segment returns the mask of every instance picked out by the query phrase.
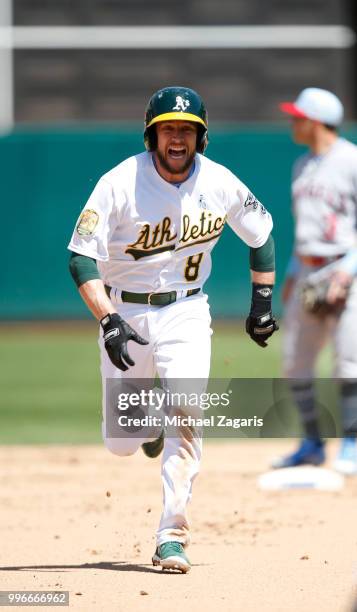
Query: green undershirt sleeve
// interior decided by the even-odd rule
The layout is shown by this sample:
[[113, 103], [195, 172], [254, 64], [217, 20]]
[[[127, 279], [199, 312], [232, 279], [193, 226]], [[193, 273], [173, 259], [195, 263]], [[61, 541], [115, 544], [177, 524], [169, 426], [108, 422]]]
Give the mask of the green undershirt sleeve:
[[86, 282], [90, 280], [99, 279], [100, 275], [97, 267], [96, 260], [91, 258], [87, 256], [81, 255], [75, 252], [71, 252], [69, 264], [69, 269], [72, 276], [78, 288]]
[[274, 240], [271, 234], [270, 234], [266, 242], [261, 247], [255, 248], [250, 248], [250, 269], [254, 271], [261, 272], [270, 272], [275, 270], [275, 249]]

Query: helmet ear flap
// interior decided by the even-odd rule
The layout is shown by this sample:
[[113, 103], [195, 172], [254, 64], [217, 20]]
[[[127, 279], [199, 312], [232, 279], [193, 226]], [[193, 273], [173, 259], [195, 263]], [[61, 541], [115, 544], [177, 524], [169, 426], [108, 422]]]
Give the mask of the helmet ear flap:
[[199, 125], [198, 127], [197, 136], [197, 140], [196, 149], [198, 153], [203, 154], [205, 150], [208, 145], [209, 140], [208, 139], [208, 133], [207, 129], [204, 128]]
[[149, 128], [146, 128], [144, 132], [144, 145], [145, 143], [146, 150], [150, 152], [155, 150], [157, 146], [157, 143], [156, 126], [154, 125]]

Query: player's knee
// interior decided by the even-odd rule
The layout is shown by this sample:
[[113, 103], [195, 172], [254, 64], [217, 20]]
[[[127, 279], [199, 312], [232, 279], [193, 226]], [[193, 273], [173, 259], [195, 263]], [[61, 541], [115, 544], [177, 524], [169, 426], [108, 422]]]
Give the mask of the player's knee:
[[131, 445], [127, 444], [127, 440], [118, 438], [104, 438], [104, 443], [106, 448], [112, 453], [118, 456], [128, 456], [132, 455], [136, 452], [137, 448]]

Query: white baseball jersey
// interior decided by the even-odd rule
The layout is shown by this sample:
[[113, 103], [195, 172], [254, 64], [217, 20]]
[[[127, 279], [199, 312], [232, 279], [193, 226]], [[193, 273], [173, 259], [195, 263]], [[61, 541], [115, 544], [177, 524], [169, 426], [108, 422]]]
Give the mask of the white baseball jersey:
[[345, 253], [356, 245], [357, 193], [357, 147], [343, 138], [338, 138], [336, 142], [326, 154], [318, 156], [310, 153], [304, 155], [298, 159], [294, 166], [292, 191], [293, 201], [293, 209], [296, 222], [295, 235], [295, 252], [299, 255], [309, 255], [329, 257]]
[[265, 243], [272, 229], [272, 217], [241, 181], [226, 168], [196, 153], [194, 171], [190, 177], [178, 187], [164, 180], [155, 169], [152, 153], [145, 152], [125, 160], [100, 178], [77, 223], [68, 248], [72, 251], [96, 259], [101, 277], [106, 284], [124, 290], [141, 293], [180, 290], [202, 287], [211, 271], [211, 251], [222, 233], [226, 222], [247, 245], [257, 248]]

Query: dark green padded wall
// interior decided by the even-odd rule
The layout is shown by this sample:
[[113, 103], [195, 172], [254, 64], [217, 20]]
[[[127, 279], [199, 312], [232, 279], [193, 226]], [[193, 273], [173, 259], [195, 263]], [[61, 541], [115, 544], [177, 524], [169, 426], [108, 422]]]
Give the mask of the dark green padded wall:
[[[99, 177], [106, 171], [127, 157], [143, 150], [141, 126], [117, 126], [75, 129], [68, 127], [38, 131], [22, 130], [0, 137], [2, 248], [0, 319], [79, 318], [89, 316], [68, 273], [68, 253], [66, 249], [76, 218]], [[292, 247], [292, 221], [290, 211], [290, 173], [292, 162], [300, 151], [290, 140], [288, 128], [260, 126], [218, 125], [211, 127], [207, 156], [227, 166], [242, 179], [273, 214], [277, 259], [278, 286], [282, 282], [284, 271]], [[213, 272], [205, 288], [210, 296], [212, 314], [217, 317], [244, 316], [249, 306], [250, 292], [248, 265], [248, 249], [227, 227], [213, 254]], [[353, 140], [357, 133], [350, 129], [348, 136]], [[276, 298], [276, 311], [280, 310], [280, 301]]]

